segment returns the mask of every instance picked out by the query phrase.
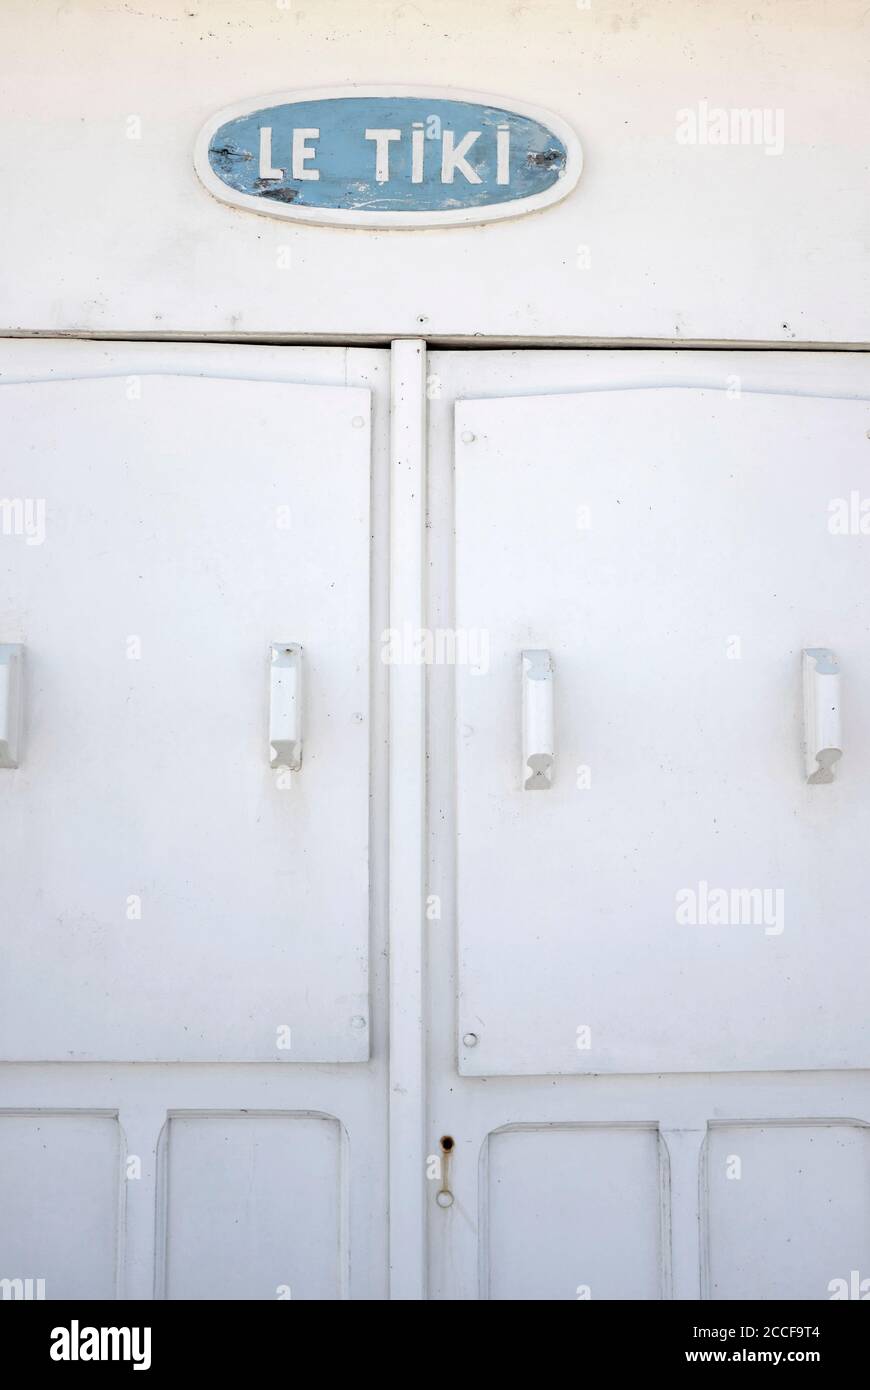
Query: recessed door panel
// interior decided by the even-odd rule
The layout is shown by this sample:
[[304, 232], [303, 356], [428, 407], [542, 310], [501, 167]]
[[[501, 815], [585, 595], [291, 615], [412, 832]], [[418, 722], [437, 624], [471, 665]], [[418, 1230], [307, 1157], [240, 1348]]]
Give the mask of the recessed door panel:
[[662, 1296], [663, 1282], [661, 1161], [658, 1136], [654, 1128], [637, 1126], [529, 1125], [504, 1129], [488, 1136], [482, 1180], [482, 1229], [485, 1242], [481, 1296], [493, 1300], [547, 1300], [656, 1299]]
[[254, 1114], [174, 1115], [168, 1121], [162, 1150], [164, 1225], [162, 1284], [164, 1296], [170, 1299], [201, 1299], [327, 1301], [346, 1296], [348, 1258], [342, 1182], [344, 1147], [340, 1121], [323, 1114]]
[[115, 1115], [82, 1110], [56, 1111], [47, 1107], [25, 1112], [0, 1112], [0, 1300], [110, 1299], [116, 1297], [121, 1183], [121, 1135]]
[[[870, 1065], [866, 1020], [867, 940], [865, 848], [870, 823], [870, 548], [855, 505], [868, 466], [865, 402], [720, 389], [658, 388], [458, 401], [455, 418], [459, 976], [459, 1060], [464, 1074], [490, 1074], [843, 1067]], [[808, 785], [803, 758], [802, 649], [830, 647], [840, 663], [843, 750], [832, 784]], [[529, 788], [524, 739], [553, 744], [553, 779]], [[529, 651], [553, 685], [551, 715], [522, 662]]]
[[870, 1291], [870, 1281], [864, 1282], [870, 1258], [870, 1199], [868, 1195], [870, 1132], [865, 1125], [847, 1121], [814, 1121], [744, 1125], [735, 1122], [710, 1126], [704, 1168], [706, 1196], [705, 1235], [709, 1298], [719, 1300], [780, 1298], [806, 1300], [865, 1299]]

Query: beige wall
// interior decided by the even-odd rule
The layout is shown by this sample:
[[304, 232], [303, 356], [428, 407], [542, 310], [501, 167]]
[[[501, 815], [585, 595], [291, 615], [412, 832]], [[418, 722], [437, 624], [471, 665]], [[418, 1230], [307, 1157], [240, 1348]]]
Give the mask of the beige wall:
[[[277, 0], [4, 0], [0, 17], [0, 73], [2, 77], [0, 331], [277, 337], [421, 334], [526, 339], [861, 343], [868, 339], [867, 164], [870, 94], [866, 73], [870, 19], [865, 0], [705, 0], [592, 0], [588, 10], [569, 0], [415, 0]], [[571, 122], [583, 141], [586, 163], [578, 188], [562, 203], [526, 218], [469, 228], [381, 232], [299, 226], [223, 206], [204, 191], [193, 170], [193, 145], [204, 120], [230, 103], [279, 91], [350, 81], [466, 87], [546, 106]], [[771, 155], [760, 145], [689, 146], [676, 140], [677, 112], [703, 101], [722, 108], [764, 108], [784, 124], [783, 152]], [[141, 119], [141, 139], [127, 138], [130, 116]], [[290, 247], [290, 268], [278, 268], [284, 247]]]

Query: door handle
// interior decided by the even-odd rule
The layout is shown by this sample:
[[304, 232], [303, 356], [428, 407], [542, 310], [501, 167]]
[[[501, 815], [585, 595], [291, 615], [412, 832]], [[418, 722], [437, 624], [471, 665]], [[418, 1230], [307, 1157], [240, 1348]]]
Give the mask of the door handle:
[[840, 671], [836, 656], [829, 648], [810, 648], [803, 651], [804, 748], [806, 781], [810, 784], [829, 783], [835, 781], [833, 767], [842, 755], [842, 737], [840, 713]]
[[19, 765], [19, 748], [22, 706], [22, 676], [24, 646], [19, 643], [1, 643], [0, 648], [0, 768], [16, 769]]
[[548, 790], [552, 785], [554, 766], [554, 665], [549, 651], [537, 649], [522, 651], [522, 730], [523, 752], [522, 784], [524, 790]]
[[293, 643], [282, 642], [271, 644], [270, 699], [270, 717], [269, 734], [271, 767], [299, 771], [302, 764], [302, 646]]

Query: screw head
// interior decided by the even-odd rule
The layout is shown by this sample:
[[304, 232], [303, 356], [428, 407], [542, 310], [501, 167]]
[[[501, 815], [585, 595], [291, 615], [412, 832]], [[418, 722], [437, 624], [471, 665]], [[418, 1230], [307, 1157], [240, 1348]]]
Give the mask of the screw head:
[[362, 428], [365, 423], [364, 417], [358, 415], [353, 417], [351, 423], [354, 428]]
[[461, 435], [461, 439], [463, 443], [469, 444], [475, 440], [475, 436], [473, 432], [469, 430], [464, 430]]
[[436, 1195], [436, 1201], [440, 1208], [447, 1208], [453, 1205], [454, 1199], [452, 1192], [441, 1190]]
[[471, 1048], [477, 1045], [479, 1040], [476, 1034], [469, 1032], [464, 1035], [463, 1039], [463, 1043], [466, 1047]]
[[362, 1016], [358, 1015], [352, 1017], [350, 1021], [351, 1027], [358, 1030], [365, 1028], [366, 1024], [366, 1019]]

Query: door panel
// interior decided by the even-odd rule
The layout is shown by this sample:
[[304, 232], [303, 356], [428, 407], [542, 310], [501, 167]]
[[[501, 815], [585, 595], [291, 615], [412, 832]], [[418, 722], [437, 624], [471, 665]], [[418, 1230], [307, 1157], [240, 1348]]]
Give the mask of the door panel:
[[164, 1132], [164, 1294], [170, 1299], [200, 1299], [332, 1301], [340, 1297], [346, 1284], [348, 1258], [343, 1201], [344, 1144], [341, 1125], [334, 1117], [314, 1114], [253, 1114], [237, 1115], [172, 1115]]
[[115, 1292], [122, 1211], [118, 1203], [123, 1140], [115, 1114], [46, 1110], [0, 1114], [0, 1279], [25, 1282], [23, 1292], [13, 1285], [0, 1288], [0, 1298], [111, 1298]]
[[711, 1125], [705, 1157], [707, 1220], [709, 1231], [709, 1297], [719, 1300], [780, 1298], [809, 1300], [830, 1298], [838, 1280], [849, 1286], [851, 1271], [863, 1271], [862, 1280], [870, 1269], [870, 1131], [867, 1126], [833, 1121], [826, 1123], [802, 1123], [744, 1126], [732, 1124]]
[[[869, 752], [868, 540], [861, 527], [870, 422], [870, 368], [861, 354], [521, 350], [430, 353], [429, 570], [428, 905], [429, 1152], [441, 1156], [428, 1190], [429, 1296], [434, 1299], [829, 1298], [836, 1279], [867, 1278], [870, 1249], [865, 1137], [870, 1119], [863, 869]], [[840, 659], [845, 750], [832, 784], [808, 786], [802, 754], [801, 648], [829, 645]], [[553, 663], [555, 772], [550, 790], [523, 791], [522, 651], [548, 651]], [[712, 889], [784, 889], [783, 931], [775, 914], [718, 924], [677, 920], [678, 891]]]
[[[0, 349], [0, 420], [4, 441], [0, 514], [0, 641], [25, 644], [24, 732], [19, 769], [0, 768], [0, 822], [5, 852], [0, 925], [0, 1258], [0, 1298], [381, 1299], [387, 1295], [387, 1060], [386, 1056], [387, 668], [371, 661], [372, 635], [388, 626], [389, 352], [369, 349], [24, 341]], [[288, 776], [270, 768], [270, 644], [296, 642], [303, 648], [302, 768]]]
[[[5, 495], [44, 503], [44, 535], [3, 535], [1, 639], [26, 645], [24, 749], [20, 768], [0, 775], [0, 817], [8, 861], [4, 875], [5, 960], [0, 983], [0, 1049], [10, 1059], [361, 1061], [368, 1056], [369, 579], [370, 397], [364, 388], [162, 375], [9, 385], [1, 394]], [[279, 774], [269, 767], [270, 643], [290, 641], [303, 647], [304, 758], [300, 772]]]
[[[458, 401], [456, 408], [456, 626], [487, 658], [457, 661], [458, 892], [460, 956], [459, 1068], [467, 1075], [836, 1067], [870, 1065], [866, 1012], [867, 939], [862, 846], [870, 833], [870, 555], [866, 537], [829, 530], [832, 499], [848, 499], [866, 472], [866, 405], [858, 401], [676, 387]], [[817, 646], [834, 648], [842, 668], [847, 746], [832, 785], [807, 785], [802, 760], [801, 650]], [[523, 791], [521, 652], [545, 648], [554, 663], [555, 778], [548, 791]]]
[[485, 1293], [490, 1300], [656, 1299], [662, 1296], [661, 1225], [660, 1221], [661, 1151], [656, 1130], [647, 1127], [552, 1126], [508, 1128], [489, 1135], [486, 1148], [484, 1182], [486, 1248], [484, 1266]]

